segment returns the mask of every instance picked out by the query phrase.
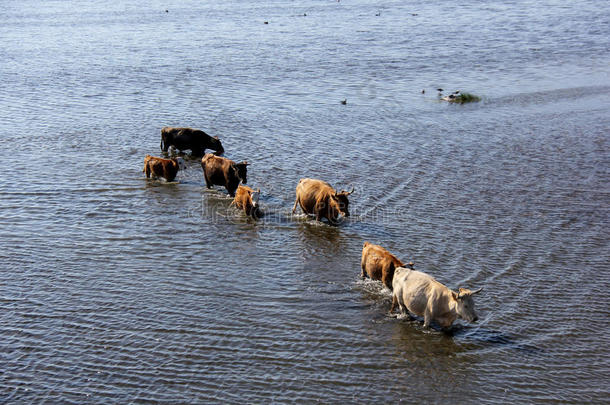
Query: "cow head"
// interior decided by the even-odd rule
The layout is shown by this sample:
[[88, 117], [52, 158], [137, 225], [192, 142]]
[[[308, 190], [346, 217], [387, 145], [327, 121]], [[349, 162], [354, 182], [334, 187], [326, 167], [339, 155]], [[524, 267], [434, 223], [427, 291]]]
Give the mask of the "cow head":
[[473, 291], [463, 288], [459, 288], [459, 293], [452, 292], [453, 297], [456, 301], [456, 312], [459, 317], [469, 322], [476, 322], [478, 319], [475, 309], [475, 305], [472, 296], [480, 292], [482, 288]]
[[262, 218], [263, 214], [259, 207], [260, 188], [255, 191], [250, 192], [250, 200], [252, 204], [252, 208], [249, 210], [248, 215], [249, 215], [255, 219]]
[[244, 162], [234, 164], [233, 166], [235, 170], [235, 173], [239, 179], [240, 179], [243, 184], [247, 184], [247, 170], [248, 162], [246, 161], [242, 161]]
[[253, 207], [256, 208], [258, 207], [258, 203], [260, 195], [260, 189], [259, 187], [256, 191], [252, 191], [250, 194], [251, 199]]
[[214, 154], [218, 156], [222, 155], [224, 153], [224, 149], [218, 137], [219, 136], [215, 136], [211, 138], [210, 143], [210, 149], [211, 149], [215, 150]]
[[352, 187], [352, 190], [348, 192], [349, 191], [342, 190], [341, 192], [337, 193], [334, 194], [333, 198], [338, 204], [338, 209], [344, 216], [348, 217], [350, 216], [349, 209], [349, 203], [348, 196], [352, 194], [354, 191], [354, 187]]
[[183, 158], [179, 157], [176, 157], [171, 159], [172, 160], [177, 164], [178, 168], [178, 170], [186, 170], [186, 164]]

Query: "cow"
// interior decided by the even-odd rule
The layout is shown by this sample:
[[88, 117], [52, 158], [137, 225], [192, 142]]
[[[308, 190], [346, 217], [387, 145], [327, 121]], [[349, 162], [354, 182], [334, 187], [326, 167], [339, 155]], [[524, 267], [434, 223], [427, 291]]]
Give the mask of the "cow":
[[469, 322], [476, 322], [478, 317], [475, 311], [473, 295], [480, 292], [482, 288], [473, 291], [460, 287], [458, 292], [453, 291], [426, 273], [402, 267], [398, 267], [395, 271], [393, 282], [393, 296], [390, 314], [398, 305], [402, 313], [407, 313], [407, 310], [415, 315], [424, 317], [424, 326], [428, 328], [433, 320], [443, 329], [448, 329], [458, 317]]
[[224, 149], [218, 137], [213, 137], [198, 129], [186, 128], [163, 127], [161, 130], [161, 140], [160, 147], [163, 152], [167, 152], [171, 145], [180, 151], [191, 150], [193, 156], [203, 156], [205, 153], [205, 149], [212, 149], [216, 155], [223, 155]]
[[[361, 278], [363, 279], [367, 276], [373, 280], [381, 280], [386, 287], [391, 290], [393, 289], [392, 283], [394, 274], [396, 268], [405, 266], [402, 261], [397, 258], [381, 246], [370, 243], [365, 241], [363, 245], [361, 263]], [[407, 266], [413, 270], [413, 264], [411, 261]]]
[[214, 185], [219, 185], [224, 186], [231, 197], [235, 197], [235, 193], [240, 182], [247, 184], [247, 170], [248, 162], [244, 161], [239, 164], [231, 160], [208, 153], [202, 158], [201, 163], [203, 173], [207, 188], [210, 189]]
[[244, 211], [246, 215], [251, 217], [255, 219], [262, 217], [262, 213], [259, 208], [258, 202], [260, 195], [260, 189], [254, 190], [247, 186], [239, 185], [236, 191], [235, 197], [231, 205], [235, 205], [239, 209]]
[[296, 213], [297, 205], [299, 205], [305, 214], [314, 215], [319, 222], [324, 217], [332, 224], [337, 224], [338, 217], [341, 213], [346, 217], [350, 217], [348, 196], [354, 192], [354, 188], [350, 191], [345, 191], [337, 192], [329, 183], [315, 179], [305, 178], [300, 180], [296, 188], [296, 199], [293, 207], [292, 214]]
[[179, 170], [186, 170], [186, 165], [183, 159], [179, 157], [168, 159], [146, 155], [144, 161], [144, 166], [143, 171], [146, 175], [147, 178], [153, 177], [154, 178], [161, 177], [166, 179], [166, 181], [170, 182], [174, 180]]

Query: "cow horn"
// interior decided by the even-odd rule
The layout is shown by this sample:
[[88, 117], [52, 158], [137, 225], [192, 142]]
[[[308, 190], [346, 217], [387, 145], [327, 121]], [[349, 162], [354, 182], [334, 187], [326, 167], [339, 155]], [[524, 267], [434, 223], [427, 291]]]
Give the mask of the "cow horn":
[[476, 294], [482, 291], [483, 288], [482, 287], [476, 290], [471, 292], [472, 295]]
[[348, 192], [347, 195], [351, 195], [355, 190], [354, 186], [352, 184], [352, 188], [351, 191]]

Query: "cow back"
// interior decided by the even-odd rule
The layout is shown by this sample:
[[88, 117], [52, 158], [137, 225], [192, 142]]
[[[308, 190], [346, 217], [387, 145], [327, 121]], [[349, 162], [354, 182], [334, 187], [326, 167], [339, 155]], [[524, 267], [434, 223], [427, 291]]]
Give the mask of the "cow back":
[[393, 289], [393, 279], [395, 269], [403, 266], [403, 263], [396, 257], [384, 248], [380, 246], [365, 242], [363, 246], [362, 255], [362, 268], [364, 273], [374, 280], [382, 280], [389, 289]]

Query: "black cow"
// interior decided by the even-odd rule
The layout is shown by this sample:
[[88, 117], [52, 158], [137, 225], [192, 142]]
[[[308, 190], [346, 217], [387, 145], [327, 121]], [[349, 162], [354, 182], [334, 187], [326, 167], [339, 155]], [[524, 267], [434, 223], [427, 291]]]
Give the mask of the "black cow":
[[215, 151], [215, 155], [220, 155], [224, 153], [224, 149], [218, 137], [213, 137], [200, 130], [189, 128], [182, 128], [164, 127], [161, 131], [161, 142], [160, 147], [163, 152], [167, 152], [171, 145], [180, 151], [191, 150], [193, 155], [198, 156], [203, 156], [205, 153], [205, 149], [210, 149]]

